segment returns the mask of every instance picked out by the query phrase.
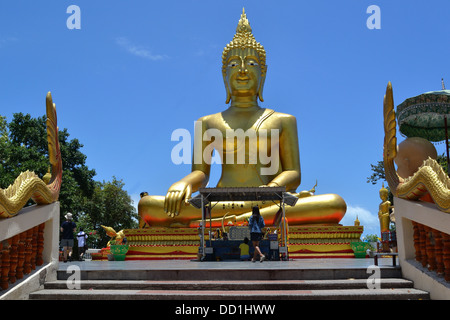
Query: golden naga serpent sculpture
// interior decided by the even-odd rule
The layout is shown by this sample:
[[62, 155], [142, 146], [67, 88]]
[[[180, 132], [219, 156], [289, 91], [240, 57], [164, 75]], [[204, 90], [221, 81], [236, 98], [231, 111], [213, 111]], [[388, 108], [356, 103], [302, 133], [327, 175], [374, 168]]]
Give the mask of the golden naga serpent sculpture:
[[23, 172], [19, 175], [13, 184], [6, 189], [0, 189], [0, 218], [9, 218], [17, 214], [24, 206], [31, 197], [37, 204], [49, 204], [58, 200], [62, 179], [62, 162], [58, 138], [58, 133], [56, 109], [55, 104], [53, 103], [51, 94], [49, 91], [46, 97], [46, 108], [47, 118], [46, 122], [49, 159], [51, 166], [51, 179], [47, 184], [33, 172], [29, 171]]
[[385, 170], [385, 176], [392, 193], [399, 198], [411, 200], [417, 200], [427, 194], [429, 194], [439, 209], [450, 214], [450, 180], [440, 165], [434, 159], [428, 158], [418, 169], [413, 175], [405, 179], [402, 178], [398, 175], [394, 165], [394, 160], [397, 155], [396, 120], [394, 106], [392, 86], [390, 81], [387, 86], [386, 93], [383, 104], [384, 124], [385, 133], [383, 158]]

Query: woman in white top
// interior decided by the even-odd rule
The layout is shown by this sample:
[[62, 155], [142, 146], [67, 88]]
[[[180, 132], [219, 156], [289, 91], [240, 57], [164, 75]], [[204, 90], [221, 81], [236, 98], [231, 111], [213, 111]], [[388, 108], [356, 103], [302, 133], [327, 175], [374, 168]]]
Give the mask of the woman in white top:
[[87, 244], [86, 240], [88, 236], [87, 235], [83, 230], [84, 229], [80, 227], [80, 231], [77, 235], [78, 242], [78, 246], [79, 260], [83, 260], [83, 256], [87, 248]]

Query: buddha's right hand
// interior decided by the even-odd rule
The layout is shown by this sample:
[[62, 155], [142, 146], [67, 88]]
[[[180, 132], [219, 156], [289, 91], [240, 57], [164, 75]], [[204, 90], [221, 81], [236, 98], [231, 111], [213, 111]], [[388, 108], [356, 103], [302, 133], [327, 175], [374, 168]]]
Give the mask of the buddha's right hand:
[[182, 202], [186, 202], [190, 199], [192, 192], [192, 185], [189, 183], [181, 180], [173, 184], [169, 189], [166, 195], [164, 205], [164, 211], [168, 216], [173, 217], [179, 215]]

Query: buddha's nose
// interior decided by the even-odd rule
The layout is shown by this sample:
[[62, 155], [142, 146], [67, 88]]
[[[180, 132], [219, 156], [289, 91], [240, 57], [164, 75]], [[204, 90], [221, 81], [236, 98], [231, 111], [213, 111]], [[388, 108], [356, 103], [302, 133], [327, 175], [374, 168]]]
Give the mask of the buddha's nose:
[[241, 74], [245, 74], [249, 71], [246, 69], [246, 65], [244, 60], [242, 58], [241, 63], [240, 72]]

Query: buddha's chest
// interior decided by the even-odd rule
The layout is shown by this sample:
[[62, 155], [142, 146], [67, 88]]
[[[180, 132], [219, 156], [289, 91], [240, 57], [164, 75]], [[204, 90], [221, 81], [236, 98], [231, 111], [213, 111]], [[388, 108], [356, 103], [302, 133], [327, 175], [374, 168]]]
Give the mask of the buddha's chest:
[[227, 159], [233, 158], [233, 162], [237, 161], [242, 164], [247, 163], [259, 163], [262, 157], [271, 155], [273, 150], [278, 150], [281, 130], [277, 122], [271, 121], [266, 121], [258, 123], [254, 123], [250, 126], [239, 127], [239, 123], [245, 122], [237, 122], [232, 125], [225, 121], [218, 121], [208, 128], [204, 133], [203, 140], [211, 143], [209, 147], [214, 147], [220, 154], [224, 154], [222, 158], [224, 163], [228, 163]]
[[380, 207], [380, 211], [385, 212], [389, 212], [390, 204], [390, 202], [382, 202], [384, 203], [380, 204], [379, 209]]

